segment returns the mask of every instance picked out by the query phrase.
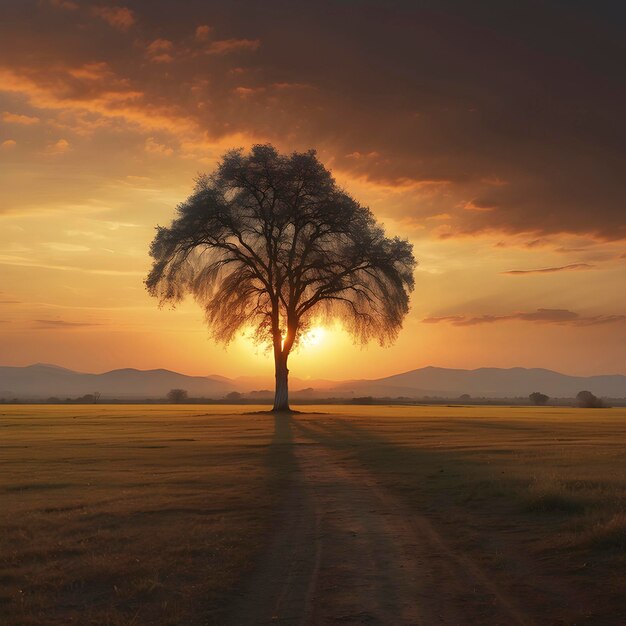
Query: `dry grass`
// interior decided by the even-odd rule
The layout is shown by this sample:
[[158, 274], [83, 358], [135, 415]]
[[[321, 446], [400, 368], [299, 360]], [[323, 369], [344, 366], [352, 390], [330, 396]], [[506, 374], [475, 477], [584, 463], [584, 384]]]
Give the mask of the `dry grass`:
[[610, 519], [626, 510], [626, 409], [597, 410], [533, 407], [391, 407], [333, 407], [331, 416], [299, 420], [301, 431], [333, 446], [348, 451], [382, 475], [390, 476], [398, 488], [430, 496], [431, 505], [436, 499], [477, 508], [488, 501], [522, 514], [529, 513], [539, 517], [559, 513], [563, 519], [592, 513], [595, 519]]
[[626, 551], [626, 513], [616, 513], [612, 517], [593, 523], [583, 535], [587, 543], [592, 547], [617, 550], [624, 552]]
[[502, 572], [527, 570], [527, 575], [572, 586], [589, 608], [589, 614], [574, 623], [587, 624], [626, 624], [626, 605], [623, 594], [626, 583], [626, 409], [589, 410], [539, 407], [343, 407], [326, 408], [332, 416], [297, 419], [296, 431], [330, 446], [367, 467], [389, 488], [400, 494], [417, 513], [428, 516], [455, 546], [480, 562], [495, 577], [501, 578]]
[[[244, 414], [255, 407], [144, 406], [52, 407], [0, 407], [0, 613], [4, 624], [173, 624], [220, 623], [220, 612], [269, 534], [285, 478], [292, 467], [284, 446], [271, 447], [274, 425], [270, 416]], [[626, 580], [626, 409], [588, 410], [559, 408], [322, 406], [308, 408], [321, 414], [295, 416], [292, 434], [317, 440], [367, 467], [420, 513], [428, 516], [456, 546], [472, 554], [497, 575], [527, 559], [553, 580], [573, 581], [597, 596], [598, 614], [615, 615]]]
[[553, 476], [546, 476], [542, 477], [534, 477], [529, 485], [527, 493], [522, 496], [527, 511], [537, 513], [551, 513], [574, 514], [582, 513], [589, 509], [595, 502], [590, 489], [578, 489], [570, 485], [565, 481], [560, 480]]
[[281, 486], [280, 454], [269, 456], [273, 427], [271, 419], [231, 414], [207, 416], [205, 407], [74, 406], [1, 408], [0, 495], [2, 502], [0, 517], [0, 613], [2, 625], [26, 624], [174, 624], [219, 623], [220, 611], [244, 571], [248, 570], [268, 530]]

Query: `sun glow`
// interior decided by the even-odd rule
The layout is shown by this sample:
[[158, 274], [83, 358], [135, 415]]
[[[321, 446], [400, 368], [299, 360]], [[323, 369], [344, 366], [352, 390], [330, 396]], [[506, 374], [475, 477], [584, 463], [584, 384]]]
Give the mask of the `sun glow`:
[[[324, 349], [335, 346], [335, 336], [331, 342], [327, 341], [337, 328], [333, 327], [329, 328], [319, 325], [314, 325], [307, 330], [301, 333], [298, 343], [294, 347], [291, 352], [292, 356], [300, 355], [302, 357], [312, 356], [310, 348]], [[248, 359], [251, 348], [257, 357], [261, 357], [268, 362], [273, 361], [271, 344], [257, 344], [254, 340], [254, 333], [252, 328], [248, 328], [237, 340], [238, 348]], [[284, 345], [285, 337], [283, 334], [281, 345]]]
[[327, 332], [325, 328], [320, 326], [315, 326], [310, 329], [303, 334], [301, 338], [301, 345], [306, 348], [316, 347], [323, 343], [326, 336]]

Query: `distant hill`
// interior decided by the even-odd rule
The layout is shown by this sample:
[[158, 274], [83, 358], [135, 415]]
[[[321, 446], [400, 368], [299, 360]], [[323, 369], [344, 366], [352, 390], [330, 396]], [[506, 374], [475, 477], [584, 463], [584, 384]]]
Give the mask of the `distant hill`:
[[337, 385], [335, 389], [344, 393], [349, 390], [358, 395], [421, 397], [434, 396], [453, 398], [466, 394], [477, 397], [501, 398], [506, 397], [524, 397], [535, 391], [539, 391], [553, 397], [574, 397], [579, 391], [586, 389], [601, 397], [626, 397], [626, 375], [606, 375], [586, 377], [571, 376], [545, 369], [507, 368], [481, 368], [473, 370], [427, 367], [403, 373], [374, 380], [354, 381]]
[[185, 388], [191, 396], [213, 398], [220, 398], [235, 388], [229, 380], [219, 377], [188, 376], [164, 369], [140, 370], [130, 368], [115, 370], [100, 374], [94, 374], [77, 372], [49, 364], [37, 364], [25, 367], [0, 367], [0, 397], [8, 398], [43, 399], [54, 396], [62, 399], [84, 395], [98, 391], [102, 394], [102, 398], [133, 399], [148, 399], [163, 398], [171, 388]]
[[[571, 398], [584, 389], [604, 398], [626, 398], [626, 375], [607, 375], [587, 377], [575, 377], [544, 369], [513, 368], [509, 369], [485, 368], [470, 370], [426, 367], [392, 376], [371, 380], [336, 381], [291, 379], [290, 386], [292, 397], [312, 400], [329, 397], [348, 398], [361, 396], [422, 398], [426, 396], [446, 398], [456, 398], [463, 394], [488, 398], [525, 397], [536, 390], [555, 398]], [[73, 398], [98, 391], [104, 399], [110, 398], [131, 400], [164, 398], [171, 388], [185, 388], [191, 397], [219, 399], [232, 391], [247, 393], [272, 389], [271, 378], [259, 377], [245, 377], [230, 379], [220, 376], [190, 376], [163, 369], [147, 370], [119, 369], [100, 374], [82, 373], [50, 364], [37, 364], [25, 367], [0, 366], [0, 398], [45, 399], [50, 397]], [[272, 395], [266, 392], [253, 394], [259, 398]]]

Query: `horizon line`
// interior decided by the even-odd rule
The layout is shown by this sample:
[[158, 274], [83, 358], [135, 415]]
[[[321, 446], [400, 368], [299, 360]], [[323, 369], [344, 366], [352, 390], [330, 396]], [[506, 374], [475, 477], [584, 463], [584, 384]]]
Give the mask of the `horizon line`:
[[[505, 367], [493, 366], [483, 366], [472, 368], [449, 367], [429, 365], [418, 367], [373, 378], [349, 378], [340, 379], [319, 377], [315, 378], [302, 378], [297, 375], [289, 376], [303, 382], [319, 380], [324, 380], [330, 382], [365, 381], [374, 381], [401, 375], [425, 369], [435, 369], [452, 371], [473, 372], [481, 370], [497, 370], [508, 371], [517, 369], [526, 371], [539, 370], [572, 377], [583, 378], [619, 376], [626, 376], [626, 373], [619, 372], [595, 374], [573, 374], [545, 367], [538, 366], [534, 367], [516, 366]], [[97, 375], [102, 375], [113, 372], [125, 370], [131, 370], [139, 372], [147, 372], [164, 371], [192, 378], [209, 378], [218, 377], [233, 381], [248, 378], [272, 378], [272, 374], [253, 374], [231, 377], [216, 373], [210, 374], [188, 374], [165, 367], [156, 367], [144, 369], [130, 366], [113, 368], [97, 372], [80, 370], [54, 363], [36, 362], [23, 365], [0, 364], [0, 367], [25, 368], [39, 366], [66, 370], [76, 374]]]

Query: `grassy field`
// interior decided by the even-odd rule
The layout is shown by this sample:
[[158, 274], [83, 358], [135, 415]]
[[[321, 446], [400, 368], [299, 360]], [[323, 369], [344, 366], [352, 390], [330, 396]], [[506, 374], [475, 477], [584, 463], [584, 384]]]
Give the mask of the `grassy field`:
[[[4, 624], [175, 624], [220, 623], [220, 612], [268, 539], [293, 462], [286, 445], [276, 445], [273, 420], [269, 416], [241, 414], [254, 407], [150, 406], [32, 406], [0, 407], [0, 613]], [[292, 438], [323, 444], [343, 458], [367, 468], [382, 484], [443, 529], [458, 550], [469, 553], [494, 574], [519, 566], [518, 554], [538, 565], [542, 574], [588, 590], [597, 600], [596, 623], [610, 623], [624, 609], [623, 590], [626, 583], [626, 410], [484, 407], [322, 407], [306, 407], [321, 413], [297, 416], [290, 425]]]
[[457, 551], [477, 561], [496, 579], [512, 571], [524, 571], [527, 578], [542, 577], [559, 591], [559, 583], [568, 584], [588, 609], [590, 615], [563, 619], [563, 624], [626, 624], [626, 410], [519, 407], [389, 407], [333, 407], [333, 415], [296, 420], [293, 430], [327, 445], [371, 470], [384, 485], [401, 496], [418, 513], [428, 515]]
[[238, 409], [220, 408], [220, 415], [208, 415], [205, 407], [133, 406], [17, 406], [0, 409], [0, 624], [174, 624], [219, 623], [218, 608], [250, 564], [268, 530], [281, 486], [281, 453], [272, 450], [273, 424], [267, 417], [237, 415]]
[[539, 517], [553, 515], [572, 522], [565, 527], [572, 532], [566, 539], [573, 544], [624, 549], [626, 545], [626, 410], [499, 407], [361, 407], [356, 410], [346, 407], [333, 407], [332, 417], [300, 420], [295, 429], [332, 446], [342, 449], [396, 483], [397, 488], [422, 495], [432, 507], [440, 498], [471, 508], [498, 501], [504, 506]]

